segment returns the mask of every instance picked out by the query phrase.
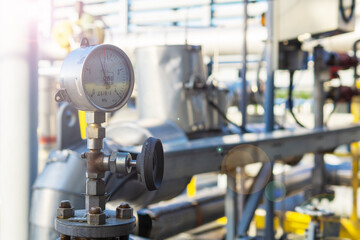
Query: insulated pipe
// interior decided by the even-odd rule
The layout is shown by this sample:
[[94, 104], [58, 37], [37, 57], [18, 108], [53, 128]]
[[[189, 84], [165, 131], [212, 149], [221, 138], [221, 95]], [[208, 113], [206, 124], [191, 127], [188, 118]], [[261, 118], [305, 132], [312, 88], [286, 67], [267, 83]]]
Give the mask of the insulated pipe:
[[[180, 28], [172, 29], [161, 28], [157, 29], [150, 29], [148, 28], [142, 32], [116, 35], [111, 42], [117, 43], [115, 44], [123, 47], [124, 51], [128, 54], [133, 54], [134, 49], [141, 47], [163, 45], [177, 45], [185, 44], [186, 37], [188, 45], [201, 45], [203, 54], [209, 56], [213, 56], [215, 53], [221, 55], [232, 55], [241, 53], [243, 48], [243, 33], [237, 28], [189, 28], [186, 33], [185, 29]], [[263, 50], [264, 44], [263, 42], [266, 38], [266, 28], [259, 26], [255, 26], [250, 28], [249, 27], [247, 38], [248, 45], [247, 46], [248, 54], [261, 54]]]
[[[225, 198], [225, 192], [217, 188], [214, 190], [206, 190], [200, 191], [199, 196], [191, 199], [187, 198], [182, 198], [174, 203], [166, 204], [157, 207], [146, 209], [142, 209], [138, 211], [138, 215], [139, 235], [151, 239], [163, 239], [200, 226], [215, 220], [224, 216]], [[308, 186], [312, 185], [312, 178], [311, 180], [313, 166], [308, 166], [300, 165], [286, 172], [284, 176], [280, 173], [274, 176], [275, 181], [281, 181], [285, 178], [284, 186], [286, 190], [286, 196], [291, 196], [298, 193]], [[331, 186], [341, 184], [349, 185], [351, 181], [351, 170], [346, 171], [341, 175], [337, 174], [343, 170], [337, 170], [328, 164], [328, 176], [327, 180]], [[336, 166], [340, 169], [344, 166]]]
[[247, 115], [247, 97], [248, 97], [246, 80], [247, 64], [247, 43], [248, 17], [248, 13], [247, 9], [248, 5], [248, 0], [244, 0], [244, 5], [243, 32], [243, 39], [242, 44], [243, 48], [242, 53], [242, 68], [241, 73], [242, 85], [242, 89], [240, 106], [242, 117], [242, 131], [246, 133]]
[[0, 0], [0, 27], [6, 34], [0, 38], [0, 144], [1, 148], [0, 155], [0, 239], [11, 239], [26, 240], [28, 236], [30, 192], [30, 188], [37, 174], [37, 103], [38, 90], [37, 75], [37, 33], [35, 16], [29, 16], [29, 8], [35, 3], [31, 1], [19, 0], [10, 1]]
[[150, 209], [142, 209], [138, 211], [139, 236], [140, 236], [152, 239], [163, 239], [177, 234], [200, 226], [215, 220], [220, 217], [224, 216], [224, 192], [218, 189], [217, 192], [212, 191], [203, 196], [192, 199]]

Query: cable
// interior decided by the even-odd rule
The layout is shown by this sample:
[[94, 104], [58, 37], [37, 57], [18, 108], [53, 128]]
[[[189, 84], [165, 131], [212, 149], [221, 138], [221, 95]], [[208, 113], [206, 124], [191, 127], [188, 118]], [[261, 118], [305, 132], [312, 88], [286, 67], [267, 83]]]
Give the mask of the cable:
[[303, 128], [306, 128], [297, 118], [293, 111], [293, 101], [292, 99], [293, 87], [294, 71], [291, 70], [290, 73], [290, 80], [288, 92], [288, 102], [289, 110], [293, 118], [298, 125]]
[[208, 99], [207, 100], [208, 104], [215, 109], [222, 118], [229, 123], [238, 128], [245, 133], [250, 131], [248, 131], [241, 126], [240, 126], [229, 119], [227, 117], [225, 113], [223, 112], [222, 111], [219, 106], [215, 104], [212, 100]]
[[341, 94], [342, 80], [339, 75], [340, 74], [336, 74], [340, 82], [340, 84], [337, 90], [337, 95], [336, 93], [334, 99], [333, 104], [333, 108], [329, 115], [328, 116], [324, 124], [326, 127], [331, 117], [334, 113], [336, 110], [337, 105], [339, 100], [340, 100]]
[[121, 181], [116, 185], [115, 186], [112, 191], [109, 192], [106, 198], [108, 202], [109, 201], [110, 201], [113, 194], [119, 190], [126, 182], [136, 175], [136, 171], [132, 172], [121, 179], [123, 181]]
[[345, 9], [343, 4], [343, 0], [340, 0], [340, 12], [343, 19], [347, 24], [350, 20], [351, 20], [353, 16], [355, 11], [355, 7], [356, 1], [354, 0], [352, 0], [352, 4], [350, 8], [351, 10], [350, 15], [348, 16], [346, 16]]

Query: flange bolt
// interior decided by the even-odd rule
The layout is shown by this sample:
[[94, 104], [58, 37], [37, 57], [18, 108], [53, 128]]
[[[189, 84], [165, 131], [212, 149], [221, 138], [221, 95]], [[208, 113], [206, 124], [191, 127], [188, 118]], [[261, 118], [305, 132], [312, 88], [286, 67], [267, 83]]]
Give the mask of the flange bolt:
[[125, 219], [131, 219], [133, 216], [133, 209], [130, 205], [129, 203], [125, 202], [123, 203], [121, 203], [116, 209], [116, 218]]

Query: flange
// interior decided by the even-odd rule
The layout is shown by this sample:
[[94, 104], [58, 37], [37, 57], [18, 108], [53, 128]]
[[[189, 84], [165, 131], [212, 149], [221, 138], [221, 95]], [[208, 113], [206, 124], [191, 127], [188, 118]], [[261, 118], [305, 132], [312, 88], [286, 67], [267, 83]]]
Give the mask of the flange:
[[111, 238], [115, 237], [126, 236], [133, 232], [135, 225], [136, 218], [134, 216], [128, 219], [124, 219], [116, 218], [116, 212], [111, 210], [105, 210], [104, 212], [107, 216], [105, 224], [99, 225], [89, 225], [86, 218], [87, 212], [86, 210], [76, 210], [74, 217], [66, 219], [61, 219], [57, 218], [55, 222], [55, 229], [60, 233], [64, 235], [73, 237], [94, 238]]

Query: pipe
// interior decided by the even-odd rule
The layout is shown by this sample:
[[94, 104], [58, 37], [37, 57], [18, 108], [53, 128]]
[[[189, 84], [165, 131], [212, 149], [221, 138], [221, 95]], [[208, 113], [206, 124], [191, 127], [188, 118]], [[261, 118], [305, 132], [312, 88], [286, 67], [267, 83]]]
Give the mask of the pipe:
[[[114, 35], [114, 39], [111, 41], [122, 47], [125, 52], [131, 56], [136, 48], [161, 45], [178, 45], [184, 44], [186, 37], [188, 45], [201, 45], [203, 54], [208, 56], [212, 56], [218, 51], [218, 55], [229, 55], [240, 54], [242, 50], [243, 35], [239, 28], [212, 28], [206, 27], [204, 28], [190, 28], [186, 31], [182, 28], [154, 28], [150, 29], [148, 28], [144, 29], [140, 32]], [[248, 30], [247, 40], [248, 44], [247, 49], [249, 54], [262, 54], [264, 44], [263, 42], [266, 38], [266, 32], [264, 28], [260, 26], [255, 26]]]
[[6, 31], [6, 35], [0, 38], [0, 136], [0, 217], [0, 239], [13, 239], [26, 240], [28, 237], [28, 226], [30, 197], [31, 193], [30, 188], [37, 174], [37, 105], [38, 88], [37, 77], [37, 34], [36, 21], [28, 15], [28, 7], [34, 1], [17, 0], [12, 1], [0, 1], [0, 28]]
[[[224, 216], [225, 201], [225, 192], [216, 188], [212, 190], [208, 189], [200, 191], [198, 196], [194, 198], [180, 198], [174, 203], [166, 204], [152, 208], [138, 210], [139, 236], [154, 239], [161, 239], [169, 237], [185, 231], [188, 231], [201, 225], [208, 223]], [[286, 196], [292, 196], [302, 191], [306, 187], [312, 184], [311, 178], [313, 166], [304, 166], [300, 165], [286, 172], [284, 177], [281, 172], [274, 176], [275, 181], [280, 181], [285, 178], [284, 186], [286, 190]], [[327, 181], [331, 184], [349, 184], [351, 176], [350, 170], [346, 175], [337, 176], [336, 172], [341, 170], [332, 169], [329, 164], [327, 170], [328, 176]], [[286, 206], [292, 203], [294, 199], [290, 199]], [[288, 207], [286, 209], [292, 210]]]
[[[358, 218], [358, 202], [357, 204], [358, 198], [358, 193], [359, 181], [358, 177], [359, 167], [359, 142], [355, 142], [351, 144], [352, 166], [352, 192], [353, 190], [352, 199], [352, 209], [351, 220], [355, 222], [357, 222]], [[359, 122], [360, 116], [360, 106], [359, 97], [357, 96], [358, 97], [353, 97], [351, 105], [351, 112], [354, 117], [353, 123], [354, 122]], [[354, 45], [354, 54], [356, 57], [356, 47], [357, 43], [355, 44]], [[355, 75], [356, 73], [356, 67], [355, 69]], [[356, 78], [355, 76], [355, 80], [356, 82]]]
[[56, 78], [49, 76], [40, 76], [39, 79], [39, 122], [38, 132], [39, 142], [39, 150], [38, 169], [38, 173], [41, 173], [46, 163], [46, 160], [51, 150], [56, 148], [56, 121], [57, 103], [52, 100], [55, 94], [56, 84]]
[[139, 234], [140, 236], [152, 239], [163, 239], [177, 234], [200, 226], [215, 220], [224, 215], [224, 192], [218, 189], [215, 194], [213, 190], [201, 196], [185, 201], [178, 202], [150, 209], [142, 209], [138, 211], [138, 216]]
[[276, 64], [273, 62], [278, 60], [275, 56], [277, 41], [275, 37], [274, 24], [274, 4], [271, 0], [268, 4], [268, 10], [266, 15], [267, 33], [268, 38], [266, 45], [266, 63], [267, 77], [265, 93], [265, 114], [264, 118], [265, 122], [265, 132], [269, 132], [273, 131], [274, 127], [274, 73]]
[[242, 117], [242, 123], [241, 127], [243, 132], [246, 132], [247, 118], [247, 88], [246, 80], [247, 64], [247, 34], [248, 22], [247, 24], [248, 17], [248, 13], [247, 9], [248, 5], [248, 0], [244, 0], [244, 7], [243, 5], [244, 10], [243, 15], [244, 13], [243, 22], [243, 33], [242, 48], [243, 46], [242, 55], [242, 71], [241, 69], [242, 89], [240, 106]]

